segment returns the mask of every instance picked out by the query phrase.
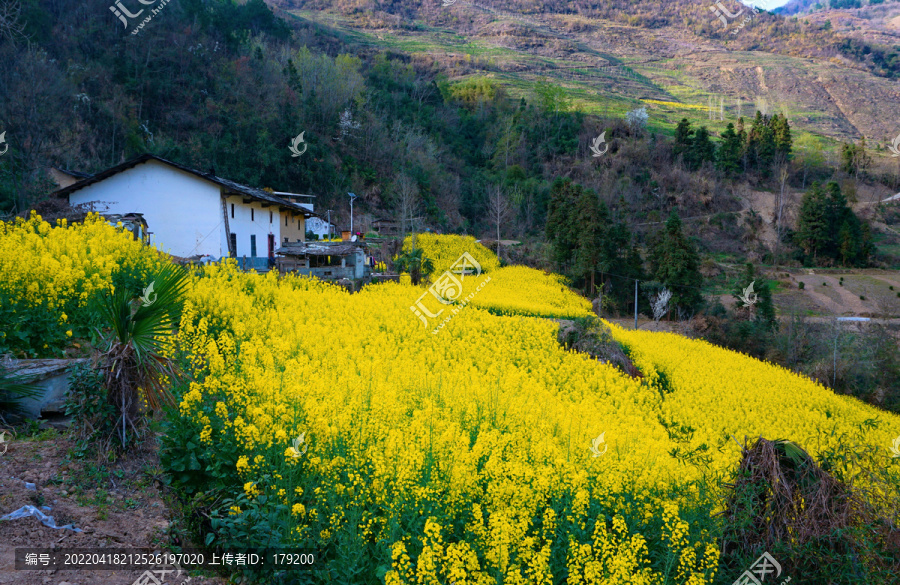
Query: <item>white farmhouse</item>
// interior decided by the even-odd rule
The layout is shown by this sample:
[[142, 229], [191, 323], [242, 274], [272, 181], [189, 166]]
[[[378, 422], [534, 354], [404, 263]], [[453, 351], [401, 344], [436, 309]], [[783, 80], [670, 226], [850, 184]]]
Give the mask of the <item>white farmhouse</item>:
[[264, 267], [274, 260], [274, 250], [284, 244], [305, 241], [305, 219], [316, 216], [311, 205], [288, 200], [313, 197], [285, 193], [279, 194], [249, 187], [151, 155], [146, 154], [55, 191], [56, 196], [67, 197], [70, 205], [88, 204], [107, 213], [121, 214], [136, 213], [142, 214], [147, 223], [151, 243], [161, 251], [180, 257], [207, 256], [216, 259], [227, 256], [247, 259], [246, 267]]

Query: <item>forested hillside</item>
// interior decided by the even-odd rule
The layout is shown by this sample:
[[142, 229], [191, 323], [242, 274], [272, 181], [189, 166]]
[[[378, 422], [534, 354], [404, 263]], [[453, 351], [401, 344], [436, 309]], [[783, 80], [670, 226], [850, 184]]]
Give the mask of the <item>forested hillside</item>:
[[[726, 129], [719, 135], [696, 125], [697, 149], [659, 135], [655, 121], [585, 114], [563, 86], [540, 79], [512, 98], [508, 87], [476, 67], [448, 70], [445, 63], [425, 55], [371, 47], [346, 33], [284, 13], [274, 14], [263, 1], [190, 0], [165, 6], [138, 34], [130, 34], [100, 1], [30, 0], [17, 17], [21, 32], [9, 28], [0, 40], [0, 123], [10, 149], [0, 160], [0, 205], [5, 212], [22, 213], [55, 188], [46, 173], [50, 166], [95, 173], [146, 151], [253, 186], [318, 195], [318, 209], [334, 209], [339, 222], [347, 218], [346, 192], [360, 194], [360, 213], [397, 217], [405, 201], [417, 201], [407, 214], [422, 218], [419, 227], [481, 234], [502, 219], [504, 236], [542, 235], [552, 182], [563, 176], [599, 193], [614, 215], [635, 224], [661, 222], [673, 209], [683, 216], [738, 211], [742, 206], [734, 186], [778, 187], [775, 165], [793, 161], [780, 185], [806, 190], [813, 180], [830, 180], [835, 174], [818, 145], [803, 137], [803, 147], [790, 156], [755, 153], [745, 136], [738, 145]], [[410, 10], [433, 14], [432, 6], [340, 4], [336, 8], [370, 19], [393, 9], [402, 20]], [[692, 11], [680, 4], [666, 12], [665, 23], [691, 28]], [[736, 251], [722, 229], [703, 235], [714, 250]], [[613, 3], [569, 7], [622, 19]], [[603, 132], [611, 156], [593, 157], [587, 146]], [[309, 147], [303, 157], [292, 157], [287, 146], [302, 132]], [[651, 14], [653, 5], [640, 2], [629, 14]], [[855, 168], [856, 179], [868, 180], [865, 169]], [[515, 9], [536, 12], [540, 6], [517, 5]], [[894, 175], [870, 177], [891, 184]], [[639, 17], [631, 25], [656, 26]], [[809, 46], [827, 47], [821, 37]]]

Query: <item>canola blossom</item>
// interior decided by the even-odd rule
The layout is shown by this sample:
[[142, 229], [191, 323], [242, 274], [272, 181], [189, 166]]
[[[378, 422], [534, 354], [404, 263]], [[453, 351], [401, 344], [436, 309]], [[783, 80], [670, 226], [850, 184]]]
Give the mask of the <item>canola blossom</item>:
[[[648, 514], [655, 520], [657, 538], [668, 530], [682, 535], [666, 549], [687, 577], [702, 584], [716, 564], [715, 547], [700, 534], [692, 534], [672, 503], [669, 521], [663, 519], [663, 502], [647, 497], [621, 497], [624, 490], [649, 489], [684, 480], [680, 463], [667, 454], [668, 440], [664, 426], [646, 414], [660, 408], [657, 390], [583, 355], [565, 351], [556, 341], [556, 324], [545, 319], [496, 316], [474, 306], [450, 321], [440, 336], [433, 336], [409, 313], [408, 305], [421, 288], [389, 283], [368, 287], [355, 295], [311, 279], [243, 274], [228, 265], [209, 267], [204, 277], [196, 280], [179, 334], [179, 343], [196, 360], [197, 379], [181, 404], [182, 413], [210, 443], [210, 452], [234, 454], [234, 462], [218, 460], [246, 481], [271, 482], [268, 493], [289, 508], [300, 504], [306, 512], [282, 538], [296, 544], [313, 535], [319, 542], [334, 540], [352, 516], [356, 528], [391, 550], [393, 568], [385, 577], [393, 584], [441, 579], [479, 583], [500, 575], [510, 582], [547, 582], [564, 568], [593, 584], [599, 574], [642, 576], [634, 583], [662, 583], [638, 522]], [[599, 460], [591, 455], [592, 440], [604, 431], [609, 451]], [[299, 459], [288, 438], [304, 433], [310, 449]], [[413, 518], [422, 521], [418, 533], [393, 536]], [[545, 520], [551, 518], [563, 528], [562, 537], [547, 531]], [[301, 484], [305, 497], [276, 496]], [[601, 509], [612, 512], [609, 520], [597, 515]]]
[[[554, 583], [565, 577], [569, 584], [703, 585], [712, 582], [719, 567], [719, 546], [696, 519], [714, 510], [697, 492], [695, 483], [734, 471], [741, 453], [732, 437], [791, 438], [815, 454], [868, 420], [878, 418], [883, 425], [864, 431], [867, 443], [887, 446], [900, 430], [900, 417], [834, 394], [810, 380], [757, 360], [681, 336], [610, 328], [645, 376], [634, 379], [611, 366], [559, 346], [555, 318], [587, 316], [591, 307], [557, 276], [522, 267], [504, 267], [472, 238], [419, 235], [417, 241], [441, 274], [467, 250], [482, 264], [483, 275], [465, 279], [463, 293], [490, 279], [475, 298], [435, 335], [409, 309], [427, 288], [406, 282], [371, 285], [356, 294], [312, 278], [240, 272], [233, 260], [205, 267], [191, 276], [184, 309], [172, 351], [192, 374], [167, 435], [171, 444], [163, 462], [178, 484], [198, 495], [213, 489], [226, 491], [217, 538], [236, 533], [248, 543], [358, 552], [341, 559], [337, 567], [378, 573], [388, 585], [425, 584]], [[156, 251], [134, 247], [127, 237], [101, 222], [53, 227], [35, 220], [28, 227], [0, 226], [0, 267], [6, 294], [25, 296], [32, 285], [54, 291], [54, 307], [79, 302], [82, 290], [105, 291], [122, 273], [159, 261]], [[49, 259], [39, 271], [10, 261], [17, 242], [31, 241], [31, 256], [41, 265], [63, 240], [85, 275], [70, 284]], [[264, 534], [252, 531], [266, 521]]]
[[83, 223], [68, 224], [65, 220], [59, 220], [54, 227], [33, 212], [29, 219], [18, 218], [10, 222], [0, 222], [0, 317], [10, 327], [0, 328], [0, 353], [7, 350], [17, 354], [30, 344], [40, 343], [32, 353], [36, 357], [51, 357], [53, 348], [57, 348], [73, 335], [85, 337], [98, 322], [88, 307], [96, 295], [117, 285], [135, 287], [163, 261], [157, 251], [135, 240], [131, 234], [110, 225], [96, 214], [89, 214]]

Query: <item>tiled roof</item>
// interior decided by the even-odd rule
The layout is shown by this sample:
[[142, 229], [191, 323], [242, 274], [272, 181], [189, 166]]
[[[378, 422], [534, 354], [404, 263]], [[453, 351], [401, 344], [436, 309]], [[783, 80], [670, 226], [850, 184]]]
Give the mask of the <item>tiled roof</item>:
[[301, 212], [308, 217], [313, 216], [317, 217], [321, 216], [298, 204], [277, 196], [267, 191], [250, 187], [217, 176], [211, 173], [205, 173], [151, 154], [144, 154], [121, 164], [79, 181], [67, 187], [57, 190], [53, 194], [58, 197], [66, 197], [73, 192], [106, 179], [114, 175], [151, 160], [176, 168], [222, 187], [226, 194], [235, 194], [281, 207]]

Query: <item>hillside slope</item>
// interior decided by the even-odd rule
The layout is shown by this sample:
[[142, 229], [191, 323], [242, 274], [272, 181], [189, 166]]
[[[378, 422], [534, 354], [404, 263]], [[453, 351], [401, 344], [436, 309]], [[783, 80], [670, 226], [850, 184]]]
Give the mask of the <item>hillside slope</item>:
[[[645, 16], [651, 3], [635, 3], [627, 19], [603, 6], [567, 5], [565, 9], [548, 4], [539, 9], [522, 2], [486, 3], [459, 1], [445, 8], [425, 5], [418, 9], [407, 3], [379, 4], [373, 12], [363, 12], [359, 3], [289, 0], [278, 3], [297, 16], [351, 32], [355, 40], [376, 47], [427, 55], [465, 75], [483, 72], [525, 92], [529, 85], [543, 76], [568, 89], [590, 112], [620, 111], [643, 100], [674, 101], [682, 106], [650, 105], [671, 125], [687, 112], [700, 119], [720, 116], [731, 122], [758, 109], [769, 113], [784, 112], [803, 130], [841, 140], [854, 140], [863, 136], [871, 143], [886, 144], [900, 131], [884, 121], [900, 119], [900, 91], [896, 82], [871, 72], [885, 73], [871, 62], [853, 60], [840, 51], [844, 39], [815, 25], [764, 13], [757, 14], [735, 35], [729, 35], [703, 5], [698, 13], [692, 3], [667, 3], [666, 17], [651, 21]], [[900, 44], [900, 35], [890, 38]]]

